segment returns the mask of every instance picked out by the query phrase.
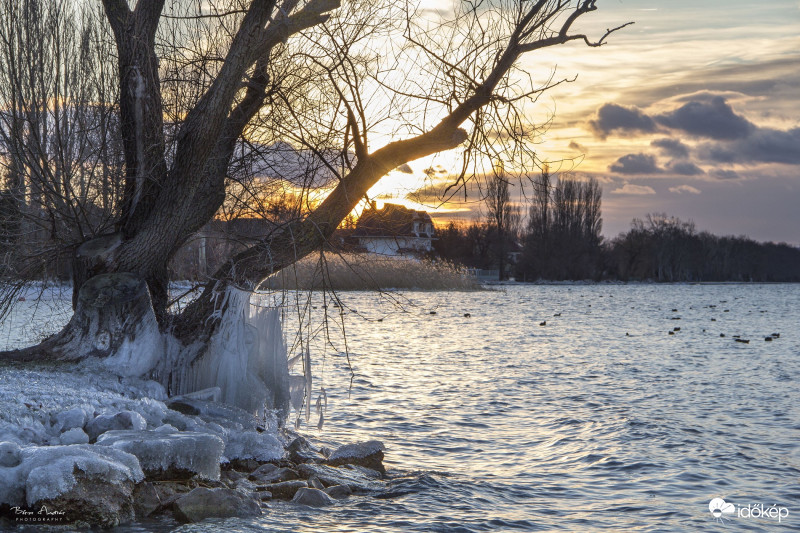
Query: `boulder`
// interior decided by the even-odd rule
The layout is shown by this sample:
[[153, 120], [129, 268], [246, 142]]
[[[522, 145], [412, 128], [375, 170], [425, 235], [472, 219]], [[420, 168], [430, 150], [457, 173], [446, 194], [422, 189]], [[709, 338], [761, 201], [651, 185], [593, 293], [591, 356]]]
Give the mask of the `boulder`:
[[136, 485], [133, 491], [133, 498], [135, 515], [139, 519], [145, 518], [154, 513], [162, 507], [162, 503], [158, 491], [152, 483], [147, 482], [143, 482]]
[[40, 510], [45, 507], [49, 513], [64, 513], [65, 521], [69, 523], [84, 523], [94, 526], [100, 526], [106, 528], [113, 527], [132, 522], [135, 518], [133, 491], [134, 483], [129, 480], [118, 482], [109, 481], [101, 476], [90, 476], [76, 468], [74, 475], [76, 482], [72, 488], [55, 497], [37, 500], [33, 503], [32, 508]]
[[137, 457], [142, 469], [149, 480], [159, 480], [188, 479], [196, 475], [205, 479], [217, 481], [220, 479], [220, 461], [225, 445], [221, 438], [213, 434], [193, 432], [170, 433], [152, 430], [140, 431], [119, 431], [113, 430], [103, 433], [97, 441], [97, 446], [107, 446], [127, 452]]
[[311, 462], [322, 462], [325, 458], [319, 451], [314, 448], [308, 440], [301, 436], [296, 438], [287, 446], [286, 450], [289, 456], [289, 460], [296, 464]]
[[112, 430], [129, 430], [140, 431], [145, 429], [147, 424], [144, 418], [140, 414], [133, 411], [124, 411], [114, 414], [105, 414], [97, 416], [86, 425], [86, 431], [89, 436], [91, 441], [95, 441], [99, 435]]
[[239, 491], [223, 488], [210, 489], [203, 487], [198, 487], [175, 501], [173, 507], [175, 517], [182, 522], [198, 522], [207, 518], [248, 517], [254, 517], [262, 514], [259, 502], [254, 498]]
[[266, 484], [277, 483], [287, 481], [296, 480], [300, 478], [299, 474], [294, 470], [290, 468], [277, 468], [267, 473], [258, 473], [260, 469], [258, 469], [249, 476], [249, 479], [259, 484]]
[[269, 491], [274, 499], [291, 499], [299, 489], [308, 487], [307, 482], [303, 480], [294, 480], [292, 481], [287, 481], [279, 483], [270, 484], [263, 487], [263, 490]]
[[293, 503], [296, 503], [310, 506], [319, 507], [325, 506], [333, 504], [333, 501], [330, 496], [321, 490], [314, 488], [300, 488], [295, 494], [292, 500]]
[[345, 445], [338, 448], [332, 452], [325, 462], [331, 466], [339, 466], [349, 464], [363, 466], [376, 471], [380, 472], [381, 475], [385, 475], [386, 471], [382, 461], [384, 457], [384, 446], [382, 442], [375, 440], [358, 443]]
[[334, 499], [343, 499], [348, 497], [352, 494], [352, 490], [346, 485], [334, 485], [324, 489], [324, 492]]
[[302, 477], [309, 478], [316, 476], [323, 485], [327, 487], [338, 485], [344, 485], [348, 487], [355, 493], [363, 493], [382, 490], [384, 486], [377, 480], [381, 476], [376, 472], [365, 469], [360, 469], [343, 467], [339, 468], [323, 465], [313, 464], [302, 464], [297, 467], [298, 472]]

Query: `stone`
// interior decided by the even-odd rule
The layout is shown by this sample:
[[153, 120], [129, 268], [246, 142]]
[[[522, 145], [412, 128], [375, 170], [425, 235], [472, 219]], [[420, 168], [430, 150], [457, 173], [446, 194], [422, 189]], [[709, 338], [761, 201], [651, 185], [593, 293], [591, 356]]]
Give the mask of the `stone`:
[[346, 485], [334, 485], [324, 489], [324, 492], [334, 499], [343, 499], [348, 497], [352, 494], [352, 490]]
[[137, 519], [145, 518], [154, 513], [162, 507], [162, 503], [158, 492], [153, 484], [145, 481], [136, 485], [133, 491], [133, 495], [134, 509]]
[[115, 430], [133, 430], [137, 431], [144, 430], [146, 426], [146, 422], [142, 415], [133, 411], [123, 411], [119, 413], [100, 415], [96, 417], [86, 425], [86, 432], [89, 436], [92, 442], [96, 440], [98, 436], [108, 431]]
[[306, 480], [294, 480], [271, 484], [264, 486], [264, 490], [269, 491], [274, 499], [291, 499], [300, 488], [308, 488]]
[[277, 483], [287, 481], [296, 480], [300, 478], [299, 474], [294, 470], [290, 468], [277, 468], [268, 473], [262, 473], [256, 474], [260, 469], [255, 470], [249, 477], [250, 480], [260, 484], [266, 484]]
[[44, 506], [51, 512], [64, 512], [65, 521], [69, 523], [84, 523], [105, 528], [114, 527], [134, 521], [135, 517], [133, 493], [134, 483], [128, 480], [121, 482], [111, 482], [101, 477], [87, 475], [76, 468], [75, 475], [76, 483], [72, 488], [53, 498], [39, 500], [33, 503], [32, 508], [41, 510]]
[[59, 439], [62, 445], [81, 444], [88, 444], [90, 439], [88, 435], [79, 426], [74, 428], [70, 429], [61, 434]]
[[321, 490], [325, 488], [317, 476], [311, 476], [308, 480], [308, 486], [311, 488], [315, 488]]
[[331, 466], [338, 466], [349, 464], [363, 466], [379, 472], [385, 476], [386, 471], [382, 461], [384, 457], [384, 446], [382, 442], [374, 440], [358, 443], [345, 445], [338, 448], [332, 452], [325, 462], [327, 464]]
[[322, 462], [325, 458], [321, 453], [314, 448], [308, 440], [301, 436], [296, 438], [287, 446], [286, 450], [289, 456], [289, 460], [296, 464], [311, 462]]
[[321, 490], [313, 488], [300, 488], [295, 494], [292, 501], [294, 503], [317, 507], [327, 506], [333, 504], [333, 501], [330, 496]]
[[273, 472], [279, 468], [277, 465], [270, 463], [265, 464], [261, 465], [257, 468], [251, 472], [250, 476], [257, 477], [262, 477]]
[[268, 491], [264, 490], [266, 491], [262, 491], [256, 492], [256, 497], [257, 497], [262, 501], [268, 501], [272, 499], [272, 493]]
[[322, 484], [328, 487], [335, 485], [346, 485], [355, 493], [365, 493], [375, 491], [379, 491], [383, 489], [383, 484], [373, 477], [367, 474], [369, 470], [362, 471], [355, 468], [337, 468], [325, 465], [309, 464], [302, 464], [297, 467], [299, 474], [307, 479], [316, 476]]
[[258, 500], [237, 490], [222, 488], [211, 489], [203, 487], [198, 487], [175, 501], [173, 507], [175, 517], [182, 522], [198, 522], [207, 518], [248, 517], [260, 516], [262, 512]]
[[225, 445], [224, 441], [216, 435], [206, 433], [194, 432], [167, 433], [153, 430], [139, 431], [120, 431], [112, 430], [101, 435], [97, 442], [97, 446], [108, 446], [125, 451], [137, 457], [148, 480], [157, 480], [188, 479], [196, 475], [209, 480], [218, 481], [220, 477], [220, 461]]

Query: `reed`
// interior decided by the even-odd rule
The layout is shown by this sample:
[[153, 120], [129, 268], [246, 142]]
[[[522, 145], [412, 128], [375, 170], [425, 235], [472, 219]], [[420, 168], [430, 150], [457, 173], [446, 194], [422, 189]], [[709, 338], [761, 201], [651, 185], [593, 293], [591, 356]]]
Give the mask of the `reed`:
[[336, 290], [368, 290], [391, 289], [436, 290], [480, 290], [480, 284], [462, 268], [449, 263], [367, 254], [344, 253], [307, 257], [288, 268], [272, 276], [265, 281], [263, 286], [270, 289], [305, 290], [318, 290], [326, 288]]

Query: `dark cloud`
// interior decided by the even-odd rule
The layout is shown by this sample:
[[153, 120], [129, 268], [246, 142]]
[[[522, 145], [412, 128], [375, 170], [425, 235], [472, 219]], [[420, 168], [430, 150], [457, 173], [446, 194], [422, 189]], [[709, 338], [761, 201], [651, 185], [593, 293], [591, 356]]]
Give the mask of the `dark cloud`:
[[587, 153], [588, 151], [585, 146], [582, 145], [573, 140], [569, 142], [568, 148], [579, 151], [579, 152], [583, 153]]
[[785, 131], [763, 128], [758, 130], [745, 141], [737, 143], [735, 149], [743, 158], [752, 161], [771, 163], [800, 164], [800, 127]]
[[753, 124], [743, 117], [736, 114], [722, 96], [715, 96], [708, 101], [692, 101], [670, 112], [656, 116], [655, 121], [672, 129], [677, 129], [698, 137], [704, 137], [719, 140], [731, 140], [744, 138], [751, 134], [756, 128]]
[[589, 121], [589, 126], [596, 136], [604, 139], [610, 132], [617, 131], [624, 133], [629, 132], [638, 132], [647, 133], [656, 131], [657, 126], [654, 120], [639, 109], [634, 107], [626, 107], [611, 103], [606, 103], [598, 109], [596, 119]]
[[740, 175], [736, 172], [732, 170], [715, 169], [709, 172], [712, 177], [722, 180], [732, 180], [739, 179]]
[[654, 156], [642, 153], [636, 154], [629, 154], [619, 158], [616, 163], [612, 164], [609, 168], [611, 171], [623, 174], [654, 174], [663, 172], [663, 170], [657, 166]]
[[668, 164], [668, 170], [676, 174], [688, 176], [704, 174], [704, 171], [699, 167], [693, 163], [688, 161], [673, 161]]
[[668, 138], [661, 138], [663, 139], [658, 139], [651, 142], [651, 146], [659, 148], [662, 154], [678, 159], [687, 158], [689, 155], [689, 147], [680, 141], [680, 140]]

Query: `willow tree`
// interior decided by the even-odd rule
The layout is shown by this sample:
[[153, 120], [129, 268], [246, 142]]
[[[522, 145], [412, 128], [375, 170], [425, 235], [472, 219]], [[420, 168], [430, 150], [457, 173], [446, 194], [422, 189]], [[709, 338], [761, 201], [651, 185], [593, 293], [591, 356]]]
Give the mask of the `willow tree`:
[[[578, 19], [596, 10], [596, 0], [496, 0], [457, 2], [451, 12], [424, 10], [406, 3], [350, 0], [234, 0], [167, 4], [162, 0], [102, 0], [104, 24], [110, 31], [116, 48], [118, 137], [124, 157], [120, 199], [114, 205], [110, 230], [73, 243], [74, 316], [65, 328], [39, 345], [3, 354], [5, 360], [78, 360], [88, 356], [117, 357], [142, 330], [155, 331], [190, 349], [179, 364], [191, 364], [204, 356], [203, 345], [213, 338], [227, 314], [230, 290], [251, 290], [266, 278], [324, 246], [337, 227], [383, 176], [413, 160], [457, 148], [463, 164], [452, 183], [459, 186], [479, 174], [481, 161], [507, 159], [528, 142], [537, 128], [527, 120], [527, 105], [559, 81], [548, 75], [539, 80], [518, 68], [522, 56], [572, 42], [597, 48], [619, 27], [603, 31], [593, 39], [572, 29]], [[317, 163], [310, 174], [324, 173], [331, 191], [305, 215], [288, 222], [233, 257], [211, 275], [198, 298], [179, 312], [171, 312], [168, 302], [168, 263], [181, 246], [217, 213], [226, 200], [226, 184], [245, 147], [270, 146], [283, 142]]]

